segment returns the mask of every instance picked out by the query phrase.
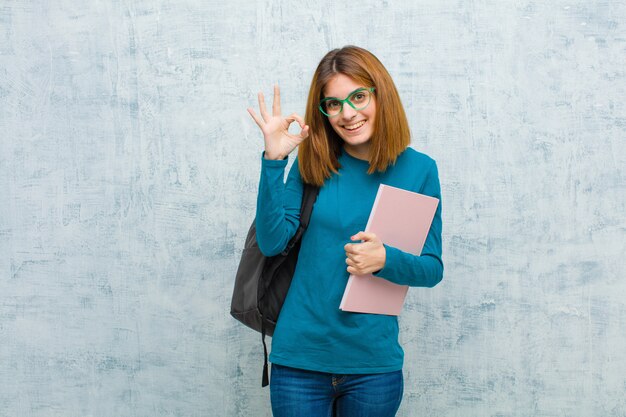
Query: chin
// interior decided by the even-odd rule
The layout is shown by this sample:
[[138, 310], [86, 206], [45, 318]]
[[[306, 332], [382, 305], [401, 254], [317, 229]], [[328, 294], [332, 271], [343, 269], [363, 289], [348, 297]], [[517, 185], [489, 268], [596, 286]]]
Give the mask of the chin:
[[357, 137], [347, 136], [342, 136], [343, 141], [347, 144], [354, 146], [356, 146], [364, 144], [368, 142], [369, 142], [370, 138], [371, 138], [371, 134], [365, 134]]

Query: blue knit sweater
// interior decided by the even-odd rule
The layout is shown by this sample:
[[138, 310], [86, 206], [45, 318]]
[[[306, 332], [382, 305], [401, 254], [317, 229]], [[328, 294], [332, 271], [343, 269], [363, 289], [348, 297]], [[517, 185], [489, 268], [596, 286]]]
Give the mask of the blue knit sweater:
[[[353, 157], [343, 151], [339, 158], [340, 166], [339, 173], [326, 180], [317, 197], [308, 228], [303, 237], [296, 270], [273, 336], [270, 361], [281, 365], [310, 370], [339, 374], [357, 374], [390, 372], [402, 369], [404, 353], [398, 341], [398, 317], [340, 311], [339, 307], [349, 275], [346, 269], [344, 245], [351, 242], [350, 237], [365, 228], [380, 183], [432, 196], [441, 199], [438, 173], [435, 160], [408, 147], [384, 173], [367, 174], [368, 162]], [[287, 160], [268, 160], [262, 157], [262, 164], [256, 215], [257, 239], [261, 251], [269, 257], [282, 251], [297, 229], [303, 188], [296, 157], [285, 184], [283, 180]], [[434, 287], [443, 277], [443, 264], [441, 258], [441, 206], [440, 202], [420, 257], [386, 245], [386, 264], [376, 275], [396, 283], [419, 287]]]

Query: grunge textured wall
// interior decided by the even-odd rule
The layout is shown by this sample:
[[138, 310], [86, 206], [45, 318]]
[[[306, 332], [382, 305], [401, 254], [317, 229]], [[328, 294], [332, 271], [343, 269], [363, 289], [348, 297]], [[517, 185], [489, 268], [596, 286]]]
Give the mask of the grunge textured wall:
[[372, 50], [389, 69], [401, 94], [412, 127], [412, 146], [437, 159], [442, 182], [445, 277], [435, 289], [412, 289], [399, 325], [406, 353], [404, 401], [399, 416], [626, 416], [626, 71], [626, 5], [616, 1], [319, 1], [304, 7], [300, 1], [29, 1], [7, 0], [0, 8], [0, 417], [213, 416], [270, 416], [269, 391], [260, 387], [262, 352], [259, 337], [229, 317], [229, 304], [236, 264], [254, 211], [262, 145], [262, 134], [244, 109], [256, 105], [256, 92], [263, 89], [269, 101], [273, 82], [281, 84], [283, 112], [302, 114], [313, 70], [327, 50], [352, 43]]

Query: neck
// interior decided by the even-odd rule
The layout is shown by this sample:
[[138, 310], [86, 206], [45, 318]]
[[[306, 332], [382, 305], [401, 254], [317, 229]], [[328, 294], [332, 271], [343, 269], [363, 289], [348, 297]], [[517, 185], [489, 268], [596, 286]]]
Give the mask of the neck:
[[366, 161], [369, 161], [369, 144], [364, 144], [356, 146], [349, 145], [344, 142], [344, 148], [347, 153], [352, 157]]

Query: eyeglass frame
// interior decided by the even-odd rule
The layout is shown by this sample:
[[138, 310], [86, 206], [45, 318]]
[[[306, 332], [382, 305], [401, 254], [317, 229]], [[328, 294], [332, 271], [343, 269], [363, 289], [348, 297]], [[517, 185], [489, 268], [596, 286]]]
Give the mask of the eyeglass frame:
[[[368, 91], [373, 94], [376, 87], [372, 87], [366, 88], [367, 87], [362, 87], [352, 91], [344, 100], [334, 97], [326, 97], [319, 102], [318, 108], [321, 112], [321, 113], [330, 118], [337, 116], [343, 111], [343, 107], [344, 103], [348, 103], [354, 110], [359, 111], [363, 110], [369, 106], [372, 97], [364, 107], [358, 108], [357, 109], [349, 99], [356, 93], [360, 91]], [[325, 112], [323, 108], [323, 103], [330, 100], [335, 100], [341, 103], [340, 109], [338, 113], [333, 115], [330, 115]]]

